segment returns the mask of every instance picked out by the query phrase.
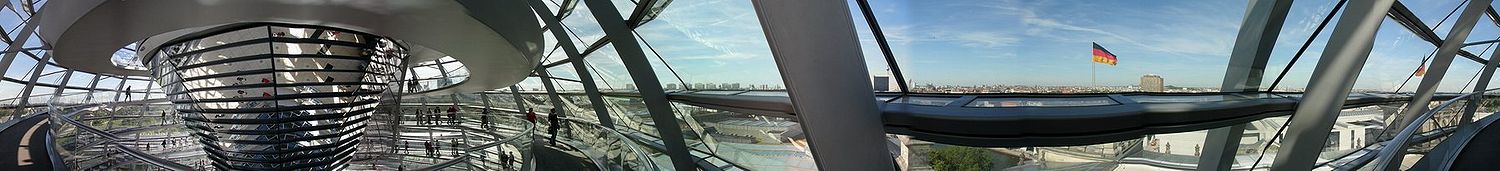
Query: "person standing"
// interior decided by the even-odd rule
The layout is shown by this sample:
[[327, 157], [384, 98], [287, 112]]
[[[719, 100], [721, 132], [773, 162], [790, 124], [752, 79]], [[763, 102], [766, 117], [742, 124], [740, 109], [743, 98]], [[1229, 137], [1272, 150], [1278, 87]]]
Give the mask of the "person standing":
[[1171, 154], [1171, 147], [1170, 142], [1166, 143], [1165, 144], [1165, 152], [1163, 153], [1170, 154]]
[[557, 113], [555, 108], [549, 110], [548, 115], [549, 113], [549, 134], [551, 134], [549, 139], [551, 144], [555, 147], [557, 144], [556, 139], [558, 135], [559, 123], [561, 119], [561, 114]]
[[419, 119], [420, 121], [418, 125], [424, 125], [428, 123], [429, 122], [428, 118], [425, 113], [424, 110], [416, 109], [411, 110], [414, 111]]
[[504, 169], [509, 170], [511, 167], [511, 156], [508, 154], [510, 153], [502, 153], [501, 156], [501, 164]]
[[458, 125], [458, 123], [460, 123], [457, 115], [458, 109], [456, 106], [450, 106], [450, 107], [447, 112], [448, 112], [448, 116], [450, 120], [450, 124], [454, 125]]
[[1201, 145], [1195, 145], [1194, 150], [1194, 156], [1200, 156], [1201, 154]]
[[532, 108], [528, 108], [527, 111], [526, 115], [528, 122], [530, 122], [534, 124], [536, 121], [536, 114], [533, 110]]
[[450, 148], [453, 149], [452, 155], [456, 158], [459, 157], [460, 153], [462, 150], [459, 146], [459, 139], [455, 139], [450, 139]]
[[488, 129], [490, 128], [490, 123], [489, 125], [490, 119], [489, 112], [490, 111], [486, 110], [485, 111], [481, 113], [481, 128]]
[[430, 157], [434, 155], [433, 154], [435, 150], [433, 145], [431, 141], [430, 140], [425, 142], [424, 141], [425, 145], [426, 155]]

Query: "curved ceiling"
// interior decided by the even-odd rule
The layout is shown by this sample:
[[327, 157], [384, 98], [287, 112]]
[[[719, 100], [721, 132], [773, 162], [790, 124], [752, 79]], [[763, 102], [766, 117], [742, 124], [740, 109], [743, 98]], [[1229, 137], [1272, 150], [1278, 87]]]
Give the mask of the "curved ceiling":
[[[385, 36], [402, 41], [411, 46], [429, 48], [436, 52], [424, 52], [450, 55], [468, 65], [485, 67], [469, 67], [471, 73], [484, 73], [448, 91], [478, 91], [511, 85], [525, 78], [538, 61], [543, 44], [539, 25], [534, 15], [523, 1], [467, 0], [369, 0], [359, 1], [337, 0], [276, 0], [254, 1], [232, 0], [156, 0], [134, 1], [99, 0], [69, 0], [49, 2], [43, 7], [39, 31], [40, 37], [50, 44], [55, 59], [61, 66], [88, 72], [124, 75], [148, 75], [147, 71], [128, 70], [111, 65], [101, 65], [95, 61], [107, 61], [116, 50], [128, 44], [158, 35], [179, 35], [183, 32], [224, 24], [247, 22], [274, 22], [317, 25], [345, 28]], [[414, 59], [430, 58], [419, 54], [413, 54]]]

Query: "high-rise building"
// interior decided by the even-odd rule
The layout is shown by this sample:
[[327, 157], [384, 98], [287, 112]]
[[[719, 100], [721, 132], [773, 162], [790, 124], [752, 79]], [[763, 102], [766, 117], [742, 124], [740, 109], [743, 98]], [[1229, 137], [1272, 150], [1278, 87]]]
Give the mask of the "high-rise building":
[[891, 90], [889, 87], [890, 85], [891, 77], [886, 75], [874, 75], [876, 76], [872, 76], [872, 87], [874, 91], [879, 92], [887, 92]]
[[666, 85], [665, 85], [664, 89], [669, 90], [677, 90], [678, 88], [678, 84], [674, 83], [670, 83]]
[[1140, 77], [1140, 86], [1143, 91], [1148, 92], [1164, 92], [1164, 82], [1163, 78], [1158, 75], [1152, 74], [1148, 74]]

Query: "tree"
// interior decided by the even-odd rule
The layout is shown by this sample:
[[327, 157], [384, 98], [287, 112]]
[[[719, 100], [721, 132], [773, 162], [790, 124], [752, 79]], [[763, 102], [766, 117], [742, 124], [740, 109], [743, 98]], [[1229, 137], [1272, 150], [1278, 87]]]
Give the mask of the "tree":
[[938, 148], [928, 152], [929, 163], [936, 171], [972, 171], [989, 170], [993, 164], [990, 157], [984, 149], [971, 147], [951, 146]]

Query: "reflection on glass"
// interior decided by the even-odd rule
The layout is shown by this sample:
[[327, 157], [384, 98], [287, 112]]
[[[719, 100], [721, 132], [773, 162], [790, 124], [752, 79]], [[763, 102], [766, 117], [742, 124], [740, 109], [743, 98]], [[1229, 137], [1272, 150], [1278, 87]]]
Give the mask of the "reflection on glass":
[[753, 114], [711, 109], [678, 103], [674, 103], [679, 111], [690, 123], [683, 127], [690, 127], [699, 138], [689, 142], [690, 146], [701, 153], [713, 155], [750, 170], [816, 170], [816, 165], [807, 147], [806, 138], [797, 122], [792, 119]]
[[1200, 102], [1208, 102], [1232, 100], [1247, 100], [1253, 98], [1266, 98], [1275, 97], [1265, 94], [1257, 94], [1249, 96], [1239, 95], [1234, 95], [1229, 95], [1127, 95], [1126, 97], [1134, 101], [1141, 103], [1177, 103]]
[[700, 94], [719, 95], [732, 95], [743, 92], [744, 91], [699, 91], [695, 92], [692, 92], [692, 94]]
[[784, 91], [751, 91], [743, 93], [737, 95], [750, 96], [769, 96], [784, 97], [788, 97], [789, 95]]
[[[1168, 92], [1201, 92], [1217, 89], [1223, 79], [1224, 65], [1227, 61], [1247, 3], [1222, 1], [1187, 1], [1183, 2], [1141, 1], [998, 1], [968, 0], [943, 3], [920, 3], [897, 0], [870, 0], [869, 5], [890, 47], [890, 51], [913, 92], [932, 93], [1046, 93], [1142, 92], [1142, 77], [1153, 73], [1164, 79], [1162, 86]], [[1090, 63], [1090, 48], [1094, 42], [1118, 56], [1118, 65]], [[883, 65], [886, 58], [878, 51], [866, 50], [866, 64]], [[871, 75], [892, 75], [882, 67], [870, 67]], [[855, 20], [856, 28], [870, 27], [862, 20]], [[862, 16], [860, 10], [851, 10], [852, 16]], [[863, 41], [873, 43], [873, 37], [869, 37]]]
[[917, 105], [930, 106], [945, 106], [957, 99], [957, 97], [929, 97], [911, 96], [903, 97], [891, 102], [894, 103], [901, 103]]
[[1082, 97], [1060, 98], [1030, 98], [1009, 97], [1005, 98], [978, 98], [964, 107], [1068, 107], [1091, 106], [1096, 106], [1117, 105], [1119, 103], [1106, 97]]
[[[655, 69], [656, 74], [667, 88], [679, 87], [696, 90], [745, 90], [749, 89], [758, 90], [779, 89], [783, 86], [759, 21], [754, 14], [755, 12], [751, 1], [733, 0], [690, 0], [688, 1], [673, 1], [653, 19], [634, 30], [638, 33], [643, 44], [648, 44], [647, 54]], [[659, 62], [672, 68], [656, 67]], [[686, 84], [678, 86], [671, 85]]]

